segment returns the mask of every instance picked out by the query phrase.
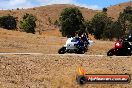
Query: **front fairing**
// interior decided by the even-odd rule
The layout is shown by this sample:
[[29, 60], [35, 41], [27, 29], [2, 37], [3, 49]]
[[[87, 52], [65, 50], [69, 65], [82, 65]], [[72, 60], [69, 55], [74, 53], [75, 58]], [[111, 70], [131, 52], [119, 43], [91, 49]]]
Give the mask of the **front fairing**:
[[76, 49], [78, 48], [74, 45], [78, 44], [79, 41], [72, 42], [73, 38], [68, 38], [68, 40], [67, 40], [65, 45], [63, 46], [67, 48], [65, 49]]

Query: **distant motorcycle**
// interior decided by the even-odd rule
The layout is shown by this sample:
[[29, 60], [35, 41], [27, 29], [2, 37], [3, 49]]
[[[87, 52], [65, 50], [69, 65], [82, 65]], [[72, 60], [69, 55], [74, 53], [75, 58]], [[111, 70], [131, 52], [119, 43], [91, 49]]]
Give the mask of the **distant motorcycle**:
[[132, 37], [130, 34], [129, 36], [121, 39], [116, 42], [114, 47], [107, 52], [107, 56], [114, 56], [112, 55], [121, 56], [131, 56], [132, 52], [132, 42], [131, 44]]
[[67, 40], [65, 45], [57, 51], [59, 52], [57, 53], [62, 54], [67, 53], [71, 53], [84, 54], [87, 50], [88, 46], [92, 45], [93, 41], [89, 40], [88, 42], [90, 43], [87, 43], [81, 42], [81, 40], [74, 37], [70, 37], [72, 38], [68, 38], [68, 40]]

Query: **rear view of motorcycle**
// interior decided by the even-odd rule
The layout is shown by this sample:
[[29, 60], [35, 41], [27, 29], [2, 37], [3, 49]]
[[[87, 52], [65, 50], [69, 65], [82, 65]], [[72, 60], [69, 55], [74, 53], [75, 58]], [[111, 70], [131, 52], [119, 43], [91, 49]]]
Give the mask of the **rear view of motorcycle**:
[[132, 43], [131, 45], [132, 40], [132, 36], [130, 35], [127, 36], [121, 39], [116, 42], [114, 48], [110, 49], [107, 53], [107, 56], [114, 56], [112, 55], [121, 56], [131, 56], [132, 52]]

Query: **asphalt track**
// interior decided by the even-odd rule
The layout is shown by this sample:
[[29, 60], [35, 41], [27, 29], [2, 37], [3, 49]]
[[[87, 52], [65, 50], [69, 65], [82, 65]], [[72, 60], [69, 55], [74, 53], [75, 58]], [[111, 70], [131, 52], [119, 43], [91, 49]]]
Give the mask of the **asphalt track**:
[[[0, 53], [0, 55], [42, 55], [55, 56], [74, 56], [87, 57], [107, 57], [107, 55], [95, 55], [81, 54], [51, 54], [37, 53], [17, 53], [10, 52], [6, 53]], [[126, 58], [126, 57], [130, 58], [131, 57], [132, 59], [132, 56], [109, 56], [111, 57], [115, 57]]]

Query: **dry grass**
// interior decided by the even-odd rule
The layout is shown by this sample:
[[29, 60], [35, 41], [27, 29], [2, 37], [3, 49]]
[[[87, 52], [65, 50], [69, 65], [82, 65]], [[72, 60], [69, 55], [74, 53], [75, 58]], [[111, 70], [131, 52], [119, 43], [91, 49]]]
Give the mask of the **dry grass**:
[[81, 65], [79, 64], [83, 64], [83, 68], [87, 71], [88, 74], [123, 74], [127, 73], [132, 74], [132, 61], [131, 63], [132, 58], [130, 57], [126, 58], [122, 58], [116, 57], [117, 58], [103, 57], [97, 57], [77, 56], [68, 56], [70, 55], [64, 56], [57, 56], [43, 55], [41, 56], [1, 56], [0, 61], [0, 78], [1, 88], [46, 88], [131, 88], [132, 84], [87, 84], [83, 86], [78, 85], [76, 82], [75, 78], [77, 73], [77, 68]]
[[[0, 32], [0, 52], [31, 52], [40, 53], [51, 54], [55, 54], [57, 53], [59, 48], [61, 47], [65, 44], [66, 38], [64, 37], [60, 37], [61, 35], [60, 32], [57, 30], [51, 30], [53, 31], [49, 30], [44, 32], [45, 34], [43, 35], [33, 34], [16, 31], [13, 31], [1, 29]], [[114, 42], [104, 41], [100, 41], [94, 40], [94, 45], [89, 48], [89, 52], [85, 54], [106, 54], [106, 50], [107, 52], [109, 48], [107, 47], [110, 47], [111, 49], [114, 44]], [[60, 34], [60, 35], [56, 35], [59, 34]]]

